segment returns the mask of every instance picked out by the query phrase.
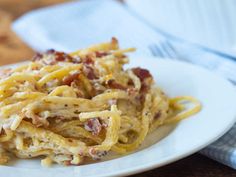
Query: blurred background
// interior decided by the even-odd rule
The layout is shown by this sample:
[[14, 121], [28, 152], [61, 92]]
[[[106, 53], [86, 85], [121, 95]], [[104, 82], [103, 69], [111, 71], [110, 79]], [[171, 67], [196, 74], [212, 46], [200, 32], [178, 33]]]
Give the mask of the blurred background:
[[235, 21], [236, 17], [236, 0], [144, 0], [126, 0], [127, 4], [138, 14], [146, 20], [152, 25], [181, 38], [188, 40], [192, 42], [208, 46], [208, 47], [229, 52], [236, 54], [236, 25]]
[[11, 25], [15, 19], [16, 19], [25, 13], [32, 10], [43, 7], [57, 4], [68, 1], [70, 0], [0, 0], [0, 65], [17, 62], [20, 61], [30, 58], [34, 55], [34, 51], [28, 46], [12, 31], [11, 26]]
[[[236, 18], [236, 0], [230, 0], [177, 0], [122, 0], [121, 2], [124, 6], [128, 6], [129, 10], [134, 14], [140, 17], [140, 19], [144, 20], [146, 24], [166, 33], [176, 36], [179, 38], [217, 50], [232, 55], [236, 55], [236, 23], [234, 22]], [[13, 62], [31, 56], [33, 51], [22, 42], [15, 34], [11, 32], [10, 26], [13, 21], [25, 13], [32, 10], [43, 7], [57, 4], [70, 1], [71, 0], [0, 0], [0, 60], [6, 60], [10, 57]], [[8, 52], [14, 50], [14, 53]]]

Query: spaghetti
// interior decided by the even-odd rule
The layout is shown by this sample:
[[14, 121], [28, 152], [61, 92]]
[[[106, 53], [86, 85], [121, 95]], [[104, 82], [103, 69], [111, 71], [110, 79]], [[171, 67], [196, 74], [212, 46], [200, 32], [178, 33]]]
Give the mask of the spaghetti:
[[[159, 88], [155, 88], [153, 78], [149, 71], [139, 67], [126, 70], [123, 69], [123, 65], [129, 62], [125, 52], [129, 52], [135, 50], [131, 48], [123, 50], [119, 49], [118, 42], [114, 37], [110, 42], [92, 46], [86, 49], [83, 49], [70, 54], [50, 50], [42, 54], [38, 54], [34, 57], [32, 62], [14, 69], [2, 70], [0, 78], [0, 126], [1, 130], [0, 139], [1, 148], [0, 155], [0, 163], [3, 164], [7, 163], [9, 159], [8, 153], [12, 153], [21, 158], [31, 158], [41, 156], [46, 157], [42, 160], [42, 164], [47, 166], [54, 162], [65, 165], [79, 165], [86, 162], [86, 158], [96, 160], [101, 158], [111, 152], [122, 154], [135, 150], [144, 140], [148, 133], [165, 124], [176, 123], [198, 112], [201, 108], [200, 102], [190, 96], [185, 96], [174, 98], [168, 98]], [[186, 107], [186, 103], [192, 107]]]

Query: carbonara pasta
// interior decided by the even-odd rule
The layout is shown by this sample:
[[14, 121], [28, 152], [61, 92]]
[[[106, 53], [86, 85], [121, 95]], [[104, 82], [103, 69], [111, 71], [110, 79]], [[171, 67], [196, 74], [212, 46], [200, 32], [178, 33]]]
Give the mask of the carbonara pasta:
[[43, 157], [42, 164], [47, 166], [54, 162], [65, 165], [79, 165], [85, 163], [87, 159], [92, 160], [97, 160], [102, 158], [111, 152], [120, 154], [124, 154], [136, 150], [144, 140], [148, 133], [165, 124], [175, 123], [196, 113], [201, 109], [200, 102], [189, 96], [182, 96], [174, 98], [168, 98], [162, 90], [154, 86], [154, 81], [152, 76], [148, 70], [138, 67], [124, 70], [122, 66], [128, 62], [128, 58], [124, 53], [134, 51], [134, 48], [120, 49], [116, 39], [112, 38], [111, 42], [96, 45], [69, 54], [52, 50], [34, 56], [33, 61], [14, 69], [1, 70], [0, 79], [0, 126], [1, 130], [0, 139], [1, 148], [0, 155], [0, 163], [5, 165], [9, 160], [9, 153], [13, 154], [19, 158], [26, 158]]

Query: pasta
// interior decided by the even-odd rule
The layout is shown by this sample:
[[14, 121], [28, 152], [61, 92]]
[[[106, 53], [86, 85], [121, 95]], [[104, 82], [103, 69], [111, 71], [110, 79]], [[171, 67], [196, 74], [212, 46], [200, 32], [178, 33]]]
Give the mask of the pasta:
[[140, 67], [124, 70], [122, 66], [128, 62], [128, 58], [124, 53], [136, 50], [132, 48], [126, 49], [120, 49], [116, 39], [112, 38], [111, 42], [96, 45], [68, 54], [51, 50], [41, 54], [36, 54], [32, 62], [14, 69], [8, 69], [1, 72], [0, 79], [0, 127], [1, 131], [0, 138], [0, 163], [5, 164], [10, 160], [9, 152], [20, 158], [44, 157], [42, 161], [42, 165], [48, 166], [53, 163], [57, 163], [65, 165], [78, 165], [86, 163], [87, 160], [97, 160], [105, 156], [111, 152], [121, 154], [129, 153], [137, 149], [144, 140], [147, 135], [160, 126], [167, 124], [176, 123], [200, 111], [201, 105], [199, 101], [189, 96], [182, 96], [174, 98], [170, 98], [160, 89], [155, 87], [153, 78], [149, 71]]

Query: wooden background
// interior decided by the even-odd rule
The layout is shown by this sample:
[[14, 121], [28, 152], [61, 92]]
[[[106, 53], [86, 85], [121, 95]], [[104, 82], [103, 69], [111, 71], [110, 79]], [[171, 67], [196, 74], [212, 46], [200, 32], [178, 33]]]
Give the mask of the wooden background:
[[[18, 17], [26, 12], [37, 8], [55, 4], [67, 1], [68, 0], [0, 0], [0, 65], [2, 65], [21, 61], [29, 59], [34, 55], [34, 51], [26, 45], [11, 31], [10, 26], [12, 21]], [[143, 173], [132, 176], [134, 177], [236, 177], [236, 172], [232, 169], [207, 158], [199, 154], [195, 154], [172, 164], [160, 168]]]

